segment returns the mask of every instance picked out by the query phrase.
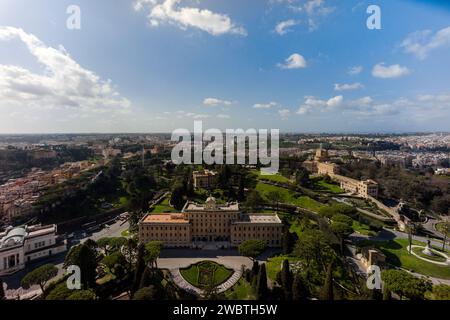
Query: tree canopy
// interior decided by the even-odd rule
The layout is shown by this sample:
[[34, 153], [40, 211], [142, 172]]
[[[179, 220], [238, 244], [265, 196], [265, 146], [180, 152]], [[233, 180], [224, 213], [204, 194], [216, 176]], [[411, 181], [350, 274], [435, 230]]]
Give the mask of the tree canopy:
[[238, 248], [239, 253], [243, 256], [249, 257], [253, 260], [258, 256], [263, 253], [266, 247], [266, 242], [263, 240], [247, 240], [240, 244]]
[[27, 289], [33, 285], [39, 285], [43, 293], [48, 281], [56, 276], [58, 272], [58, 270], [55, 265], [51, 264], [46, 264], [37, 268], [25, 275], [21, 282], [22, 286]]
[[410, 274], [405, 271], [399, 270], [386, 270], [382, 272], [381, 276], [384, 284], [388, 290], [400, 296], [400, 298], [405, 297], [414, 300], [419, 300], [424, 299], [425, 292], [432, 289], [432, 285], [430, 281], [422, 278], [418, 278]]

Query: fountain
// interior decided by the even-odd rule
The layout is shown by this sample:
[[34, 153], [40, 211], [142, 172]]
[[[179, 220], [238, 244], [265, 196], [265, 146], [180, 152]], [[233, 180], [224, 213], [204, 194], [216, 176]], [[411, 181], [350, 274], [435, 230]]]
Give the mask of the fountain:
[[427, 240], [427, 244], [423, 251], [422, 252], [426, 255], [430, 256], [434, 256], [436, 255], [432, 252], [431, 248], [431, 244], [430, 240]]

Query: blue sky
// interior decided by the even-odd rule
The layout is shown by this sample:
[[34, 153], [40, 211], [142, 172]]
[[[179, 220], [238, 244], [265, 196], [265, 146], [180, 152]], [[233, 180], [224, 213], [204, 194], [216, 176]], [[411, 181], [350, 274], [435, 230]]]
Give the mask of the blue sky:
[[[177, 128], [193, 129], [193, 120], [203, 120], [205, 128], [277, 128], [284, 132], [376, 132], [449, 131], [450, 115], [450, 6], [443, 1], [277, 0], [118, 0], [113, 2], [106, 0], [3, 0], [0, 4], [0, 133], [80, 132], [167, 132]], [[382, 30], [369, 30], [366, 25], [368, 6], [373, 4], [381, 8]], [[66, 26], [68, 5], [78, 5], [81, 11], [81, 30], [69, 30]]]

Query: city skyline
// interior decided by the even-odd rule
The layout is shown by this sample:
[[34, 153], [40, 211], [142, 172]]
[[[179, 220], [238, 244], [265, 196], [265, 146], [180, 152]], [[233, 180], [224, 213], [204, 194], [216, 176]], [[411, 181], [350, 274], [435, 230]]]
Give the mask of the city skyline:
[[[177, 128], [192, 129], [194, 120], [203, 120], [205, 128], [278, 128], [281, 132], [368, 133], [435, 132], [448, 131], [450, 100], [448, 56], [450, 52], [450, 7], [437, 1], [429, 3], [422, 1], [347, 1], [343, 4], [332, 0], [284, 0], [248, 1], [244, 4], [234, 1], [125, 0], [111, 6], [104, 1], [58, 1], [44, 0], [33, 3], [7, 0], [1, 5], [0, 16], [0, 133], [88, 133], [169, 132]], [[381, 9], [382, 30], [370, 30], [366, 27], [367, 7], [376, 3]], [[71, 5], [78, 5], [81, 11], [81, 30], [70, 30], [66, 27], [67, 9]]]

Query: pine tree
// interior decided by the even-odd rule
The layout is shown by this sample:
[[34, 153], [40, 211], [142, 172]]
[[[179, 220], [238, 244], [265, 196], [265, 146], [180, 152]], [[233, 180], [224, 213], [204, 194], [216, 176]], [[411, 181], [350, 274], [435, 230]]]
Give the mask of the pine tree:
[[325, 281], [324, 285], [322, 289], [320, 298], [323, 300], [330, 300], [328, 301], [334, 300], [333, 287], [333, 274], [332, 276], [333, 269], [332, 267], [333, 263], [330, 263], [327, 269], [327, 272]]
[[306, 286], [304, 285], [303, 280], [300, 274], [298, 273], [297, 273], [294, 278], [293, 284], [292, 287], [292, 299], [297, 301], [298, 300], [306, 300], [308, 295], [308, 290]]
[[268, 291], [267, 280], [266, 269], [265, 264], [262, 264], [259, 270], [256, 293], [258, 300], [266, 300], [268, 296]]

